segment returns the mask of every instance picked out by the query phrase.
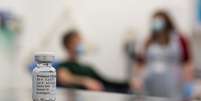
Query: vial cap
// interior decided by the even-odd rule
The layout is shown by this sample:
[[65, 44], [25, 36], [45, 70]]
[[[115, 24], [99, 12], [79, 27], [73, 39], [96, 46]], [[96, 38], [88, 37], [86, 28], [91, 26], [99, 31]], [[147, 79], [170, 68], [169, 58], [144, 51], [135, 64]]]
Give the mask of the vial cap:
[[42, 52], [40, 53], [36, 53], [34, 57], [36, 62], [43, 63], [49, 63], [53, 62], [55, 57], [54, 56], [52, 53]]

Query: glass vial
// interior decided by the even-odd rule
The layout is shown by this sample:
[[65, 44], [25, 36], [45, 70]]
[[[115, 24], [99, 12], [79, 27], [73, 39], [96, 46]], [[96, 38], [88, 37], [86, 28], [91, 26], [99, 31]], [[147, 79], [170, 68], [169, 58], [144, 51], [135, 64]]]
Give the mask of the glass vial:
[[37, 65], [34, 69], [32, 73], [32, 95], [33, 101], [55, 101], [56, 99], [56, 71], [54, 67], [52, 67], [52, 61], [54, 60], [54, 56], [52, 54], [44, 53], [39, 53], [41, 54], [36, 54], [35, 57], [34, 57], [37, 64]]

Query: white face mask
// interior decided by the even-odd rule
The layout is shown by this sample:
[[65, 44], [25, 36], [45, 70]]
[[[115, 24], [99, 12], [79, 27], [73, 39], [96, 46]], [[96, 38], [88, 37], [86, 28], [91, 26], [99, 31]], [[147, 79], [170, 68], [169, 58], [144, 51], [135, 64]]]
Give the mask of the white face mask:
[[162, 31], [162, 29], [163, 31], [166, 26], [165, 21], [163, 18], [162, 18], [155, 18], [152, 23], [152, 30], [158, 32]]
[[77, 45], [76, 48], [76, 52], [79, 56], [83, 56], [81, 55], [85, 54], [86, 49], [85, 48], [84, 44], [82, 43], [81, 43]]

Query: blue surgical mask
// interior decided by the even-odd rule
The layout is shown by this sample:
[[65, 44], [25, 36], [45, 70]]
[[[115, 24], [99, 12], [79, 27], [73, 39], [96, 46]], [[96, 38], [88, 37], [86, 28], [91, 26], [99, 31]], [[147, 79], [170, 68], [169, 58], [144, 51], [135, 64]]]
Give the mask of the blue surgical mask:
[[76, 53], [80, 56], [84, 54], [85, 53], [85, 49], [84, 44], [81, 43], [77, 45], [76, 48]]
[[164, 19], [160, 18], [155, 18], [152, 24], [152, 30], [158, 32], [159, 32], [165, 29], [166, 26], [165, 21]]

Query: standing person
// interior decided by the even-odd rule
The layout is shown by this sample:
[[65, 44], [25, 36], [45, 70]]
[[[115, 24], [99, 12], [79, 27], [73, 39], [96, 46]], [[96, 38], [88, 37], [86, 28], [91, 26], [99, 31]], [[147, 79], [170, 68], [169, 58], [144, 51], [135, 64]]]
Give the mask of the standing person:
[[179, 32], [176, 28], [168, 13], [162, 10], [160, 10], [153, 15], [153, 18], [151, 24], [151, 29], [152, 31], [145, 43], [142, 50], [138, 55], [139, 55], [136, 68], [134, 70], [134, 76], [132, 81], [132, 85], [135, 90], [141, 91], [145, 91], [146, 94], [150, 96], [171, 97], [177, 97], [181, 95], [183, 84], [191, 82], [192, 78], [193, 80], [192, 56], [190, 52], [189, 42], [188, 42], [186, 37]]

